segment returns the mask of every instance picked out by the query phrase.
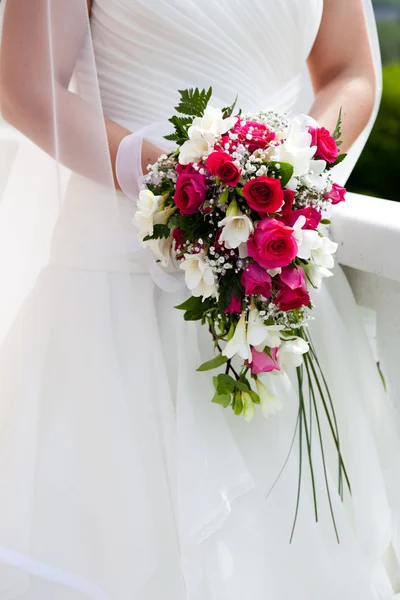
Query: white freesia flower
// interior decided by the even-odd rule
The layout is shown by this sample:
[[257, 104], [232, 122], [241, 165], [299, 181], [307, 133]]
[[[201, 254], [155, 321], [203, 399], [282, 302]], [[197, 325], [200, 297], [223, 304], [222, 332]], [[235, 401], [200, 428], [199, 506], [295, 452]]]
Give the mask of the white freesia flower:
[[145, 243], [146, 247], [150, 248], [156, 259], [160, 261], [163, 267], [167, 267], [169, 263], [171, 257], [172, 241], [172, 237], [153, 240], [149, 240]]
[[236, 117], [223, 118], [223, 113], [221, 109], [215, 109], [208, 104], [203, 117], [196, 117], [193, 121], [191, 126], [188, 130], [189, 139], [181, 146], [179, 157], [179, 162], [184, 165], [197, 161], [210, 152], [213, 148], [215, 141], [235, 125], [236, 121]]
[[223, 228], [220, 237], [220, 241], [222, 241], [227, 249], [237, 249], [241, 244], [246, 243], [250, 236], [254, 230], [253, 224], [249, 217], [243, 214], [239, 209], [235, 200], [230, 204], [226, 213], [226, 217], [217, 224]]
[[310, 162], [315, 154], [317, 147], [311, 145], [312, 141], [312, 137], [307, 128], [309, 125], [314, 126], [315, 121], [305, 116], [301, 115], [292, 120], [289, 125], [288, 130], [287, 137], [283, 143], [277, 149], [278, 161], [287, 162], [293, 166], [294, 170], [294, 177], [305, 175], [309, 172]]
[[332, 255], [337, 252], [338, 244], [332, 241], [328, 238], [319, 236], [319, 246], [311, 250], [311, 259], [313, 263], [321, 267], [329, 269], [334, 267], [334, 259]]
[[193, 296], [207, 298], [215, 295], [217, 290], [215, 282], [215, 277], [212, 268], [204, 261], [204, 253], [202, 252], [196, 254], [185, 254], [184, 258], [179, 267], [185, 271], [185, 281], [187, 286], [191, 291]]
[[189, 138], [191, 139], [193, 131], [197, 128], [203, 132], [209, 132], [218, 138], [225, 133], [235, 125], [237, 120], [236, 117], [232, 117], [224, 118], [222, 110], [218, 108], [214, 108], [210, 105], [208, 105], [204, 113], [203, 117], [196, 117], [188, 131]]
[[302, 178], [305, 184], [314, 188], [319, 192], [326, 190], [328, 183], [328, 172], [325, 171], [326, 167], [326, 161], [322, 160], [311, 160], [309, 166], [309, 172]]
[[222, 353], [225, 356], [229, 359], [233, 358], [236, 354], [244, 360], [252, 361], [252, 356], [250, 346], [247, 337], [246, 317], [246, 313], [243, 311], [239, 320], [236, 326], [234, 334], [230, 341], [226, 345]]
[[314, 264], [310, 262], [304, 268], [306, 272], [308, 278], [312, 284], [315, 288], [319, 288], [321, 286], [323, 278], [328, 278], [333, 276], [333, 273], [328, 269]]
[[283, 342], [279, 349], [277, 353], [277, 357], [279, 364], [282, 369], [289, 367], [297, 367], [301, 365], [303, 361], [303, 355], [309, 351], [309, 346], [307, 342], [303, 339], [299, 337], [295, 337], [291, 339]]
[[275, 276], [282, 273], [282, 268], [280, 267], [273, 269], [267, 269], [267, 273], [272, 277], [276, 277]]
[[281, 342], [279, 331], [283, 330], [285, 326], [275, 325], [266, 325], [260, 315], [258, 309], [252, 308], [249, 312], [248, 321], [247, 338], [249, 345], [256, 347], [256, 350], [263, 351], [266, 346], [273, 348], [279, 347]]
[[255, 413], [255, 407], [250, 395], [246, 392], [242, 392], [243, 410], [244, 417], [246, 422], [250, 422], [254, 417]]
[[277, 413], [283, 409], [283, 405], [280, 399], [269, 390], [261, 380], [257, 377], [256, 384], [257, 392], [260, 398], [260, 406], [262, 415], [266, 418]]
[[185, 165], [190, 163], [199, 161], [204, 156], [208, 155], [210, 150], [213, 148], [216, 138], [211, 132], [203, 131], [198, 128], [191, 128], [192, 130], [190, 139], [185, 142], [180, 148], [179, 159], [180, 164]]
[[154, 215], [163, 201], [163, 196], [155, 196], [148, 188], [140, 191], [137, 203], [137, 209], [134, 218], [140, 229], [141, 236], [144, 237], [153, 233]]
[[293, 235], [296, 240], [298, 247], [298, 251], [297, 255], [299, 258], [309, 260], [311, 256], [312, 251], [319, 248], [321, 244], [320, 240], [322, 239], [319, 235], [317, 231], [313, 230], [306, 230], [302, 229], [306, 221], [305, 215], [301, 215], [297, 220], [293, 227], [294, 230]]
[[334, 268], [334, 259], [332, 255], [337, 251], [338, 245], [337, 243], [333, 242], [327, 237], [319, 237], [320, 245], [311, 251], [310, 263], [305, 268], [308, 277], [314, 287], [319, 288], [321, 285], [323, 278], [331, 277], [333, 274], [329, 269]]

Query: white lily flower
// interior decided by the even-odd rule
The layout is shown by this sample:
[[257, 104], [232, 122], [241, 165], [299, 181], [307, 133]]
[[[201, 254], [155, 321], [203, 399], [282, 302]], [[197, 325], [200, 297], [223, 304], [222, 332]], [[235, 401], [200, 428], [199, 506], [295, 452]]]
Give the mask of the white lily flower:
[[250, 422], [254, 417], [255, 413], [255, 407], [250, 395], [246, 392], [242, 392], [243, 411], [244, 417], [246, 422]]
[[282, 369], [289, 367], [297, 367], [301, 365], [303, 361], [303, 355], [309, 351], [309, 344], [303, 339], [299, 337], [295, 337], [283, 342], [278, 351], [277, 356], [279, 364]]
[[288, 128], [287, 138], [281, 145], [277, 147], [277, 153], [279, 161], [286, 162], [292, 165], [294, 169], [294, 177], [306, 175], [310, 169], [310, 162], [315, 154], [317, 147], [311, 145], [312, 141], [312, 137], [307, 128], [311, 123], [312, 119], [307, 119], [305, 116], [301, 115], [291, 121]]
[[187, 286], [191, 291], [193, 296], [207, 298], [216, 295], [217, 290], [215, 282], [215, 276], [211, 267], [207, 265], [204, 259], [204, 253], [201, 252], [197, 254], [184, 254], [184, 260], [180, 263], [180, 268], [185, 271], [185, 281]]
[[279, 347], [281, 343], [279, 332], [284, 329], [284, 326], [276, 325], [266, 325], [261, 317], [257, 308], [252, 308], [249, 312], [248, 319], [247, 338], [249, 345], [256, 347], [256, 350], [263, 351], [266, 346], [273, 348]]
[[229, 359], [233, 358], [236, 354], [244, 360], [251, 362], [252, 360], [252, 356], [250, 346], [247, 338], [246, 315], [245, 311], [243, 311], [235, 329], [234, 335], [226, 345], [222, 353], [225, 356]]
[[266, 418], [277, 413], [282, 410], [283, 406], [282, 402], [277, 396], [270, 392], [263, 382], [257, 377], [256, 384], [257, 392], [260, 398], [260, 407], [262, 415]]
[[220, 237], [220, 241], [222, 241], [227, 249], [237, 249], [241, 244], [246, 243], [250, 236], [254, 230], [253, 224], [250, 218], [242, 213], [239, 209], [236, 201], [234, 199], [229, 206], [226, 213], [226, 217], [219, 222], [218, 225], [223, 228]]
[[321, 247], [321, 238], [316, 230], [306, 230], [302, 229], [306, 221], [305, 215], [301, 215], [297, 220], [293, 227], [294, 230], [293, 235], [297, 242], [298, 250], [297, 257], [308, 260], [310, 259], [312, 251]]
[[280, 267], [273, 269], [267, 269], [267, 273], [272, 277], [276, 277], [275, 276], [282, 273], [282, 268]]

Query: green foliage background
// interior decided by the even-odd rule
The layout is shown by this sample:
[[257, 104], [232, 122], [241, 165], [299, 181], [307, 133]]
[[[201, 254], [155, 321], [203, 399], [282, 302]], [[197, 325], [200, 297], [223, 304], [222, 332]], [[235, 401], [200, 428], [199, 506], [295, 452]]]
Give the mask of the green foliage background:
[[381, 105], [378, 117], [366, 146], [350, 178], [347, 186], [349, 190], [374, 196], [400, 201], [400, 191], [397, 182], [400, 176], [400, 0], [374, 0], [374, 4], [377, 10], [378, 28], [383, 65], [383, 92]]

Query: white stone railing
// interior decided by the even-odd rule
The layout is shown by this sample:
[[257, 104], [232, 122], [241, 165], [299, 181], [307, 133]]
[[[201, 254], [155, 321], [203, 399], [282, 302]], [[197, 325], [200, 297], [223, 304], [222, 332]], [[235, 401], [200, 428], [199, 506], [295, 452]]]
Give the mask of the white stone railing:
[[400, 406], [400, 203], [349, 193], [345, 204], [335, 208], [331, 232], [333, 237], [339, 244], [337, 258], [344, 268], [358, 304], [365, 309], [363, 315], [379, 361], [392, 401]]

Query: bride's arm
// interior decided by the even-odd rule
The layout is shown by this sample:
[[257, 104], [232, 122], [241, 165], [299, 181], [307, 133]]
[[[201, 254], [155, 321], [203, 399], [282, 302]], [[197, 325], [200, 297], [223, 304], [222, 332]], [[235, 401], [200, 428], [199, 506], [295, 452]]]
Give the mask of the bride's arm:
[[347, 151], [366, 125], [373, 109], [375, 98], [375, 88], [376, 82], [368, 36], [361, 0], [324, 0], [324, 11], [320, 29], [308, 61], [315, 94], [315, 100], [310, 113], [320, 124], [332, 131], [335, 126], [340, 108], [343, 106], [342, 151]]
[[[49, 34], [46, 13], [47, 0], [12, 0], [7, 3], [4, 14], [2, 44], [0, 58], [1, 111], [4, 118], [50, 155], [54, 155], [54, 98], [57, 106], [57, 121], [60, 158], [61, 162], [73, 170], [90, 178], [98, 179], [99, 167], [93, 159], [93, 149], [96, 143], [92, 134], [99, 129], [98, 117], [90, 104], [86, 103], [78, 96], [67, 90], [86, 32], [87, 23], [83, 0], [51, 0], [52, 22], [53, 55], [51, 64], [48, 49], [48, 38]], [[115, 183], [115, 161], [119, 144], [129, 131], [105, 117], [105, 124]], [[160, 152], [153, 145], [144, 144], [143, 163], [154, 162]], [[55, 74], [54, 90], [50, 84], [51, 68]]]

